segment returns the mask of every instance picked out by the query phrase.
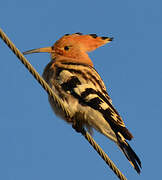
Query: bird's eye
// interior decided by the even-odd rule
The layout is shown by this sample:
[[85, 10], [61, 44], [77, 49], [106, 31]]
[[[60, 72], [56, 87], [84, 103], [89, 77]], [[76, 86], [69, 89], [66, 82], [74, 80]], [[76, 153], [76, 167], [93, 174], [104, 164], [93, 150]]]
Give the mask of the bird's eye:
[[66, 51], [68, 51], [69, 50], [69, 46], [65, 46], [64, 49]]

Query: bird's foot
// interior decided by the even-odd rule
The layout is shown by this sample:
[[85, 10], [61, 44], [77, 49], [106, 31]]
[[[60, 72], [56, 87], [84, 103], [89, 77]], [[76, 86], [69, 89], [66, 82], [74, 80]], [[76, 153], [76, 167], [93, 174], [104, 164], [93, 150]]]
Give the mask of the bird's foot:
[[76, 131], [76, 132], [80, 133], [83, 132], [84, 128], [83, 129], [83, 125], [81, 121], [78, 121], [74, 120], [72, 126]]

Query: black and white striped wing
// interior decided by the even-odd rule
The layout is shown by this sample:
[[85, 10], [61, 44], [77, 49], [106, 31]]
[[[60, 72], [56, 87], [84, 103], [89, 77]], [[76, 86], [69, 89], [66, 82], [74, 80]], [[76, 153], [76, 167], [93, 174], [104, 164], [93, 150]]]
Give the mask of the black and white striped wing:
[[63, 91], [71, 95], [78, 100], [80, 104], [84, 106], [88, 106], [101, 113], [104, 118], [109, 124], [113, 131], [116, 133], [120, 132], [126, 139], [130, 140], [132, 137], [131, 133], [129, 132], [124, 123], [118, 112], [115, 109], [112, 104], [112, 102], [106, 91], [105, 85], [104, 84], [101, 78], [94, 68], [90, 66], [84, 64], [61, 62], [63, 63], [55, 64], [55, 72], [57, 75], [57, 79]]

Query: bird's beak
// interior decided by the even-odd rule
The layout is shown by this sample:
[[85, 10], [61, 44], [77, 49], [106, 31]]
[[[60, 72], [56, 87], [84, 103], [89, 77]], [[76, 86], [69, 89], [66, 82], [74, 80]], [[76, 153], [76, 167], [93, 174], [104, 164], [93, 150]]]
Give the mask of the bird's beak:
[[53, 49], [52, 51], [52, 47], [43, 47], [45, 48], [34, 49], [27, 51], [23, 52], [24, 56], [25, 55], [33, 53], [38, 53], [43, 52], [52, 53]]

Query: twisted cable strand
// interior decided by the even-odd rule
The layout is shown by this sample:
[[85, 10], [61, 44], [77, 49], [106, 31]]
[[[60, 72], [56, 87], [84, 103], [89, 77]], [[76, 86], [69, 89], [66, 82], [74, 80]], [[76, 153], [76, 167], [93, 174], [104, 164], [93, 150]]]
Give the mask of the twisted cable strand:
[[[41, 85], [50, 96], [53, 97], [54, 101], [56, 101], [63, 109], [63, 107], [60, 100], [59, 99], [53, 91], [49, 86], [39, 74], [27, 60], [23, 55], [9, 39], [4, 32], [0, 28], [0, 36], [2, 39], [8, 46], [12, 51], [25, 66], [29, 71]], [[82, 129], [81, 133], [98, 153], [102, 158], [109, 166], [118, 177], [121, 180], [127, 180], [126, 178], [115, 165], [107, 155], [101, 148], [94, 140], [90, 135], [89, 133], [84, 130], [86, 129]], [[65, 108], [64, 110], [66, 111]], [[66, 113], [68, 113], [67, 111]]]
[[113, 171], [118, 177], [120, 180], [127, 180], [127, 179], [116, 166], [113, 162], [108, 156], [102, 149], [95, 141], [88, 132], [83, 129], [82, 133], [81, 131], [82, 134], [97, 152], [100, 156]]

